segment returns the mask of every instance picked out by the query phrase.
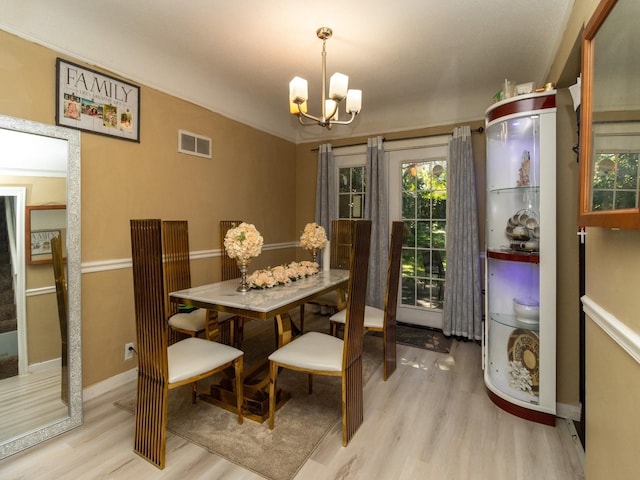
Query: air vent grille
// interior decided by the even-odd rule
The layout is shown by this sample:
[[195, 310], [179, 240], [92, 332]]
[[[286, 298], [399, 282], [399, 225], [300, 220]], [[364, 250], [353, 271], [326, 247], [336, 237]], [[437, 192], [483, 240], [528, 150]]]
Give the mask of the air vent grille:
[[178, 135], [178, 152], [201, 157], [212, 158], [211, 148], [212, 144], [211, 138], [207, 137], [183, 130], [179, 130]]

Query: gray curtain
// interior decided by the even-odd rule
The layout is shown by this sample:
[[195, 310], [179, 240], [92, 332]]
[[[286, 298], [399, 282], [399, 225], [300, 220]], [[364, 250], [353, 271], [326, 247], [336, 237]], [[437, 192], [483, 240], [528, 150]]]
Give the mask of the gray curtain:
[[[334, 177], [334, 158], [331, 145], [329, 144], [319, 145], [317, 167], [316, 199], [315, 212], [315, 222], [325, 228], [328, 238], [330, 235], [330, 227], [332, 218], [337, 209], [336, 204], [337, 200], [336, 183]], [[322, 254], [318, 257], [322, 262]]]
[[471, 130], [469, 126], [454, 128], [453, 136], [449, 143], [449, 152], [447, 182], [447, 210], [446, 251], [447, 255], [445, 296], [443, 315], [443, 334], [453, 335], [479, 341], [482, 336], [482, 316], [478, 219], [474, 164], [472, 151]]
[[388, 181], [388, 167], [384, 161], [383, 138], [379, 136], [368, 139], [367, 154], [365, 211], [365, 218], [372, 221], [370, 256], [367, 297], [366, 304], [379, 308], [383, 308], [386, 288], [389, 241]]

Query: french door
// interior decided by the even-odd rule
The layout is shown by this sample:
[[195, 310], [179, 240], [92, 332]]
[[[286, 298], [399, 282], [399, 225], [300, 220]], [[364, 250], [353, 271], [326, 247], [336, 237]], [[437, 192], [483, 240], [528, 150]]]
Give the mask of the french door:
[[446, 195], [448, 136], [385, 143], [389, 175], [389, 210], [391, 219], [402, 219], [405, 225], [402, 255], [402, 271], [398, 298], [397, 321], [441, 329], [444, 298], [446, 263]]

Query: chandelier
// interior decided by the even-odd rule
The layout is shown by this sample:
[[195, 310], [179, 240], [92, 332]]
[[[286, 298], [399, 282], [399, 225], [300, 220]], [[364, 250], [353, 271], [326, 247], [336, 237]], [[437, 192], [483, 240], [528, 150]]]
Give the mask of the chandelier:
[[[289, 85], [290, 112], [298, 117], [299, 123], [304, 126], [317, 125], [329, 129], [335, 124], [344, 125], [350, 124], [361, 110], [362, 94], [361, 90], [348, 89], [348, 76], [341, 73], [334, 73], [330, 79], [328, 96], [326, 90], [326, 40], [332, 37], [332, 30], [327, 27], [321, 27], [315, 32], [322, 41], [322, 107], [321, 116], [315, 116], [307, 113], [308, 87], [308, 81], [297, 76], [292, 79]], [[351, 115], [349, 119], [341, 121], [337, 118], [340, 104], [346, 97], [346, 113]], [[313, 122], [305, 121], [307, 119]]]

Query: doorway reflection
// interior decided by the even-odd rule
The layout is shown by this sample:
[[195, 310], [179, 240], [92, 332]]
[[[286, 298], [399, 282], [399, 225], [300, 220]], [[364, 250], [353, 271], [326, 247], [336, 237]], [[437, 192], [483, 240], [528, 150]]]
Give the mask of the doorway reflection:
[[[26, 188], [16, 187], [10, 188], [0, 187], [0, 193], [18, 192], [17, 195], [0, 195], [0, 426], [0, 443], [41, 427], [68, 417], [68, 393], [62, 389], [69, 384], [62, 376], [67, 374], [63, 366], [67, 364], [66, 354], [62, 346], [66, 343], [65, 332], [56, 324], [51, 324], [57, 313], [55, 289], [51, 290], [54, 279], [52, 264], [29, 265], [24, 269], [25, 248], [29, 249], [29, 241], [20, 241], [32, 228], [23, 229], [17, 225], [24, 225], [24, 200]], [[60, 228], [66, 230], [66, 220], [63, 215]]]

